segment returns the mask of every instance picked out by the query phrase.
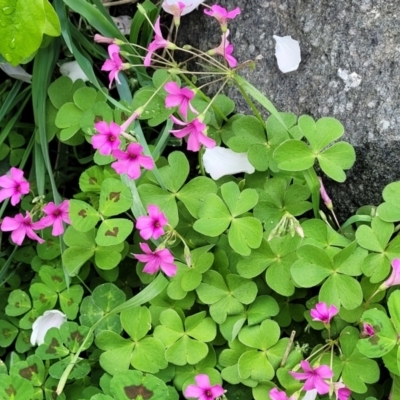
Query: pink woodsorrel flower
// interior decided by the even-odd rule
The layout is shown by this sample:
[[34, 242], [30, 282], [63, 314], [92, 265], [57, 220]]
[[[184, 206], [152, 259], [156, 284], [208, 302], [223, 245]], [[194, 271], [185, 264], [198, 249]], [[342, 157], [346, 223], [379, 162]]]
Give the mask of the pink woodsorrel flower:
[[117, 150], [121, 143], [119, 139], [121, 128], [120, 126], [113, 122], [108, 123], [104, 121], [101, 121], [94, 124], [94, 126], [98, 133], [92, 136], [92, 145], [94, 149], [98, 149], [100, 154], [105, 155], [111, 155], [113, 150]]
[[9, 217], [5, 217], [2, 222], [0, 228], [3, 232], [7, 232], [11, 231], [11, 238], [14, 243], [20, 246], [27, 235], [30, 239], [38, 241], [41, 245], [45, 241], [39, 237], [33, 230], [38, 230], [43, 228], [40, 222], [32, 222], [29, 212], [26, 212], [25, 218], [21, 213], [17, 214], [14, 218]]
[[346, 387], [342, 381], [340, 381], [335, 383], [334, 384], [334, 391], [336, 396], [336, 400], [348, 400], [352, 392], [351, 391], [351, 390]]
[[18, 168], [12, 167], [7, 175], [0, 176], [0, 187], [2, 188], [0, 191], [0, 202], [1, 202], [8, 198], [11, 198], [11, 204], [14, 206], [20, 202], [22, 196], [29, 193], [30, 187], [29, 183], [23, 176], [24, 172]]
[[58, 236], [62, 234], [64, 230], [63, 222], [70, 225], [71, 223], [69, 216], [69, 200], [65, 200], [57, 206], [53, 202], [49, 202], [46, 206], [43, 207], [43, 210], [47, 215], [37, 222], [41, 224], [43, 228], [53, 226], [52, 231], [52, 236]]
[[165, 100], [165, 106], [168, 108], [179, 106], [179, 111], [184, 118], [187, 119], [187, 111], [189, 107], [192, 112], [198, 114], [198, 113], [192, 106], [190, 102], [193, 98], [195, 94], [191, 89], [187, 88], [180, 88], [177, 83], [173, 82], [169, 82], [165, 84], [164, 88], [168, 94]]
[[375, 331], [372, 325], [368, 323], [363, 322], [363, 331], [361, 332], [361, 336], [364, 337], [373, 336], [375, 335]]
[[147, 206], [149, 216], [140, 216], [137, 220], [136, 224], [136, 228], [140, 230], [140, 234], [143, 239], [147, 240], [151, 238], [157, 239], [164, 234], [163, 226], [167, 225], [168, 221], [164, 213], [160, 210], [158, 206], [154, 205], [149, 205]]
[[329, 392], [329, 384], [322, 379], [330, 379], [333, 375], [332, 370], [326, 365], [322, 365], [314, 369], [310, 365], [308, 361], [304, 360], [299, 363], [304, 372], [303, 373], [293, 372], [289, 372], [295, 379], [300, 380], [306, 380], [303, 387], [304, 390], [309, 391], [315, 389], [317, 390], [318, 394], [325, 394]]
[[113, 150], [112, 155], [118, 160], [110, 165], [118, 174], [127, 174], [130, 179], [138, 179], [140, 176], [140, 167], [150, 170], [154, 168], [154, 162], [152, 158], [148, 156], [142, 155], [143, 147], [136, 143], [130, 143], [125, 152], [120, 150]]
[[191, 151], [199, 151], [202, 143], [206, 147], [211, 148], [215, 147], [216, 144], [214, 140], [206, 136], [204, 133], [206, 130], [206, 125], [198, 118], [190, 122], [184, 122], [179, 120], [173, 116], [170, 116], [173, 122], [178, 125], [184, 126], [184, 129], [174, 130], [169, 131], [176, 137], [181, 138], [188, 136], [188, 145], [187, 149]]
[[241, 11], [239, 7], [238, 7], [233, 10], [228, 12], [227, 9], [224, 8], [218, 5], [213, 5], [212, 7], [211, 5], [211, 10], [205, 9], [204, 8], [204, 13], [208, 15], [216, 18], [219, 23], [221, 27], [222, 32], [226, 32], [227, 28], [227, 20], [229, 19], [233, 19], [238, 15], [242, 12]]
[[114, 37], [114, 39], [103, 36], [99, 34], [95, 34], [94, 36], [94, 40], [96, 43], [100, 43], [115, 44], [116, 39]]
[[191, 12], [201, 4], [205, 0], [163, 0], [162, 7], [164, 10], [166, 12], [173, 15], [175, 24], [178, 27], [180, 23], [180, 17], [185, 15]]
[[185, 398], [194, 398], [200, 400], [213, 400], [223, 395], [225, 391], [222, 386], [218, 385], [211, 386], [210, 381], [208, 375], [204, 374], [200, 374], [195, 376], [195, 380], [198, 385], [188, 385], [184, 393]]
[[119, 72], [127, 68], [127, 64], [124, 64], [121, 59], [119, 54], [120, 52], [120, 47], [112, 43], [108, 48], [108, 52], [110, 59], [106, 60], [101, 69], [103, 71], [109, 71], [109, 88], [111, 88], [114, 78], [119, 84], [120, 82], [118, 75]]
[[328, 195], [323, 184], [322, 178], [318, 177], [320, 184], [320, 193], [321, 197], [325, 204], [328, 209], [331, 210], [333, 209], [333, 205], [332, 201]]
[[288, 397], [284, 391], [281, 391], [276, 388], [270, 389], [269, 396], [271, 400], [293, 400], [293, 396], [289, 397]]
[[389, 278], [381, 284], [379, 288], [380, 290], [384, 290], [392, 286], [399, 285], [400, 285], [400, 259], [394, 259], [391, 264], [393, 269], [391, 274]]
[[322, 302], [316, 304], [315, 308], [314, 308], [309, 311], [313, 321], [318, 321], [322, 322], [326, 325], [330, 323], [330, 321], [334, 315], [335, 316], [338, 312], [338, 309], [333, 305], [332, 305], [328, 307], [326, 303]]
[[148, 52], [144, 60], [144, 66], [148, 67], [151, 63], [151, 58], [153, 53], [157, 50], [164, 48], [172, 49], [176, 49], [176, 45], [163, 38], [162, 33], [160, 27], [160, 17], [158, 17], [154, 26], [155, 36], [154, 35], [154, 40], [149, 44], [148, 48]]
[[140, 243], [140, 247], [145, 254], [133, 254], [135, 258], [141, 262], [145, 263], [145, 267], [143, 268], [143, 272], [150, 274], [155, 274], [160, 269], [169, 277], [175, 276], [177, 268], [175, 264], [173, 264], [174, 258], [170, 251], [167, 249], [163, 249], [152, 251], [149, 246], [145, 243]]
[[227, 38], [229, 34], [229, 30], [227, 30], [221, 37], [221, 44], [216, 48], [210, 50], [206, 53], [212, 55], [217, 54], [223, 56], [226, 60], [231, 68], [234, 68], [237, 64], [237, 60], [231, 55], [234, 49], [233, 45], [229, 42]]

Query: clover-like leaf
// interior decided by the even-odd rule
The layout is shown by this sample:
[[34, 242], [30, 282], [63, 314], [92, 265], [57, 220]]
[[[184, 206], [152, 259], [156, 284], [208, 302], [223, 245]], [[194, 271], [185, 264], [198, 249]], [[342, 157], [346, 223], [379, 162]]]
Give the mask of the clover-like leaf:
[[395, 222], [400, 221], [400, 206], [398, 201], [400, 194], [400, 182], [393, 182], [386, 186], [382, 192], [382, 196], [385, 202], [380, 205], [377, 209], [377, 215], [384, 221], [391, 222]]
[[69, 216], [71, 220], [72, 225], [77, 231], [82, 232], [87, 232], [94, 228], [99, 220], [100, 216], [98, 212], [91, 206], [83, 201], [72, 199], [69, 203]]
[[361, 318], [363, 322], [370, 324], [374, 330], [374, 335], [361, 339], [357, 343], [357, 348], [361, 353], [370, 358], [377, 358], [389, 353], [396, 344], [397, 340], [397, 334], [389, 318], [383, 311], [376, 309], [371, 309], [364, 312]]
[[133, 222], [127, 219], [119, 218], [114, 218], [112, 219], [108, 219], [102, 222], [99, 228], [95, 239], [96, 243], [100, 246], [110, 246], [117, 245], [123, 242], [131, 233], [133, 229]]
[[132, 194], [128, 187], [119, 180], [112, 178], [107, 178], [102, 182], [100, 195], [99, 206], [99, 212], [104, 216], [108, 217], [120, 214], [127, 210], [131, 207], [132, 203]]

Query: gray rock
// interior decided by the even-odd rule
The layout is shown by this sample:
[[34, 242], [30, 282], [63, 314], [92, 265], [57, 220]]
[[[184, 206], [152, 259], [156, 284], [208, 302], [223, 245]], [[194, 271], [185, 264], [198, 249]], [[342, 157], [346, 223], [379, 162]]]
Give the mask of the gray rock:
[[[382, 188], [392, 181], [400, 179], [400, 169], [398, 163], [400, 152], [398, 141], [400, 136], [400, 3], [396, 0], [322, 0], [318, 1], [290, 0], [220, 0], [219, 4], [230, 9], [239, 6], [243, 13], [229, 24], [231, 41], [235, 46], [234, 54], [240, 63], [262, 55], [254, 71], [243, 69], [241, 74], [264, 93], [282, 111], [293, 112], [298, 115], [307, 114], [317, 118], [324, 116], [333, 116], [343, 123], [346, 132], [344, 138], [356, 147], [357, 160], [345, 183], [340, 185], [333, 183], [327, 185], [343, 218], [350, 215], [360, 206], [366, 204], [380, 204]], [[181, 33], [187, 42], [202, 49], [214, 48], [220, 41], [220, 30], [217, 22], [199, 11], [183, 18]], [[276, 63], [273, 35], [284, 36], [289, 35], [300, 42], [302, 60], [297, 71], [286, 74], [280, 72]], [[237, 110], [246, 111], [246, 104], [235, 89], [229, 89], [229, 95], [237, 102]]]

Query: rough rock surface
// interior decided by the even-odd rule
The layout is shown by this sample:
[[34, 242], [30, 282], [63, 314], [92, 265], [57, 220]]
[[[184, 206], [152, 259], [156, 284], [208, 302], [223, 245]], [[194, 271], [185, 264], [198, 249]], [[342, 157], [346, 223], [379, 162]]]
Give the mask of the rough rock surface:
[[[354, 212], [359, 206], [366, 204], [379, 204], [381, 200], [381, 191], [386, 184], [400, 179], [399, 157], [400, 153], [400, 1], [394, 0], [220, 0], [219, 4], [230, 9], [239, 6], [243, 13], [229, 25], [231, 32], [230, 38], [235, 46], [234, 55], [242, 62], [260, 55], [264, 57], [257, 65], [255, 71], [242, 71], [245, 77], [271, 99], [279, 110], [310, 115], [314, 117], [333, 116], [343, 123], [346, 132], [344, 138], [356, 147], [357, 159], [344, 184], [327, 183], [335, 203], [343, 218]], [[220, 43], [219, 27], [215, 19], [205, 16], [202, 11], [197, 11], [183, 18], [181, 32], [187, 43], [205, 49], [214, 47]], [[280, 72], [276, 63], [273, 35], [284, 36], [289, 35], [300, 42], [302, 60], [297, 71], [286, 74]], [[245, 111], [245, 105], [238, 92], [231, 90], [230, 94], [237, 103], [239, 111]]]

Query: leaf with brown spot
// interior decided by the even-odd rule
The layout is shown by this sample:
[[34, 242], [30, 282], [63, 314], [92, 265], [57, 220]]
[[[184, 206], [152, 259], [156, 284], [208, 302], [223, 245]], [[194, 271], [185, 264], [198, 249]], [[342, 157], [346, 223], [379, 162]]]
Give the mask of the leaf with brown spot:
[[145, 387], [143, 385], [137, 386], [131, 385], [133, 386], [128, 386], [124, 387], [124, 391], [126, 395], [128, 398], [133, 400], [138, 399], [139, 395], [143, 400], [147, 400], [149, 399], [153, 396], [153, 392], [149, 390]]
[[34, 374], [38, 375], [38, 366], [35, 364], [34, 364], [22, 369], [19, 372], [20, 375], [24, 378], [31, 381], [33, 373]]
[[86, 218], [87, 216], [86, 210], [83, 209], [79, 211], [78, 215], [82, 217], [82, 218]]
[[96, 177], [90, 177], [89, 180], [89, 184], [93, 185], [97, 183], [98, 181]]
[[111, 201], [118, 202], [120, 200], [121, 192], [111, 192], [109, 197]]
[[116, 237], [118, 235], [119, 229], [118, 227], [114, 227], [113, 230], [113, 231], [108, 230], [105, 232], [105, 236], [109, 236]]

